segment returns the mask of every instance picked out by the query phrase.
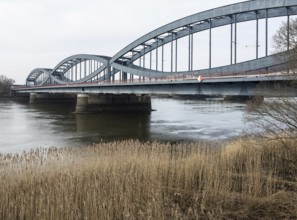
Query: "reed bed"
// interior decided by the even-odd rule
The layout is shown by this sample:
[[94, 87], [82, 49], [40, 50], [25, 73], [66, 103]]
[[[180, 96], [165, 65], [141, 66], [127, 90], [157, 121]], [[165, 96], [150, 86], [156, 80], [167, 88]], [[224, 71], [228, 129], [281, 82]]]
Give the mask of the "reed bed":
[[127, 141], [107, 143], [103, 143], [81, 148], [60, 148], [38, 149], [20, 154], [10, 155], [0, 155], [0, 219], [150, 219], [297, 219], [297, 157], [296, 142], [289, 143], [287, 148], [280, 147], [278, 142], [271, 142], [255, 143], [251, 140], [235, 140], [220, 146], [214, 146], [214, 143], [185, 143], [181, 144], [149, 143], [144, 143], [137, 141]]

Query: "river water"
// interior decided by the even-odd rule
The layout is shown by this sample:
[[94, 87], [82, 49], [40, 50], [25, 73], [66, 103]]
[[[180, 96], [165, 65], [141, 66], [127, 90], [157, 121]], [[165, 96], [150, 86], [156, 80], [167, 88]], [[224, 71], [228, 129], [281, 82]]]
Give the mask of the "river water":
[[209, 100], [205, 101], [197, 100], [188, 100], [157, 98], [152, 98], [152, 106], [156, 111], [138, 114], [134, 113], [73, 114], [75, 106], [69, 105], [46, 104], [32, 105], [25, 103], [10, 101], [0, 101], [0, 153], [14, 153], [39, 147], [46, 147], [55, 146], [59, 147], [74, 146], [83, 146], [104, 141], [135, 139], [143, 141], [184, 141], [207, 140], [219, 140], [229, 138], [240, 134], [245, 126], [242, 120], [247, 105], [243, 103], [225, 102], [222, 100]]

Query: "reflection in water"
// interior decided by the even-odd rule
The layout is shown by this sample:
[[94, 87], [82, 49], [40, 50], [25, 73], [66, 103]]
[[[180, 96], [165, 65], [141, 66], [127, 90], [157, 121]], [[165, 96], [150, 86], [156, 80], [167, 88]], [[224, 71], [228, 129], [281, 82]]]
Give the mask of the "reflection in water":
[[89, 139], [92, 135], [92, 141], [96, 142], [100, 140], [115, 140], [132, 139], [147, 140], [149, 135], [150, 121], [150, 113], [102, 113], [100, 114], [75, 114], [76, 124], [76, 128], [78, 133], [84, 133]]
[[46, 119], [47, 123], [47, 129], [55, 127], [55, 138], [60, 136], [67, 137], [70, 143], [69, 145], [80, 145], [91, 144], [102, 141], [123, 140], [132, 139], [147, 140], [149, 135], [150, 119], [150, 114], [146, 112], [144, 113], [109, 113], [87, 114], [74, 114], [75, 109], [75, 105], [63, 104], [37, 104], [35, 105], [30, 105], [30, 108], [36, 110], [40, 114], [35, 116], [35, 120], [44, 121], [41, 119]]
[[74, 114], [75, 104], [38, 104], [32, 105], [9, 101], [0, 101], [0, 153], [5, 152], [19, 152], [32, 148], [54, 146], [81, 146], [102, 141], [137, 139], [144, 141], [153, 141], [157, 140], [168, 141], [186, 140], [187, 141], [205, 139], [222, 139], [234, 136], [240, 134], [244, 126], [242, 119], [243, 114], [245, 110], [245, 104], [219, 101], [184, 100], [152, 98], [152, 107], [157, 110], [150, 113], [111, 113], [89, 114]]

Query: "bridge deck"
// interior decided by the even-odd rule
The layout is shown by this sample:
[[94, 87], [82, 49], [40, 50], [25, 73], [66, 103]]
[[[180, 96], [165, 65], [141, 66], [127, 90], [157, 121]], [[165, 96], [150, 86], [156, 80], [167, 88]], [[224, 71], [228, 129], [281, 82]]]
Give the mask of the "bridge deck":
[[[269, 75], [263, 76], [248, 75], [246, 76], [206, 77], [200, 82], [196, 79], [182, 79], [162, 80], [154, 81], [108, 82], [97, 82], [76, 84], [54, 85], [46, 86], [24, 87], [17, 87], [13, 90], [18, 93], [73, 93], [77, 94], [81, 93], [100, 94], [147, 94], [190, 95], [226, 95], [251, 96], [255, 95], [272, 96], [278, 96], [277, 91], [273, 92], [266, 89], [260, 89], [259, 86], [264, 83], [270, 87], [276, 84], [280, 84], [293, 79], [293, 76]], [[295, 92], [290, 91], [290, 95], [295, 96]]]

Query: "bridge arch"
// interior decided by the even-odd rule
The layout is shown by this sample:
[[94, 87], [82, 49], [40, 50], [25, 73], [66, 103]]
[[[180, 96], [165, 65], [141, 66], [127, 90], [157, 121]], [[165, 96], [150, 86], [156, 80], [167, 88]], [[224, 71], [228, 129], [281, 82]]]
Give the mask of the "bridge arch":
[[50, 78], [50, 76], [52, 69], [41, 68], [37, 68], [33, 70], [32, 70], [26, 79], [26, 84], [27, 86], [40, 85], [44, 85]]
[[[57, 64], [49, 74], [50, 81], [58, 84], [73, 83], [83, 83], [96, 80], [99, 81], [113, 80], [117, 77], [121, 80], [128, 81], [128, 74], [132, 80], [134, 75], [138, 76], [140, 80], [143, 79], [159, 78], [171, 76], [199, 74], [206, 75], [228, 73], [250, 72], [255, 71], [266, 71], [273, 66], [276, 70], [285, 64], [283, 62], [275, 59], [275, 55], [268, 56], [268, 19], [276, 17], [281, 17], [286, 16], [288, 22], [291, 15], [297, 15], [297, 0], [254, 0], [234, 4], [221, 7], [198, 13], [175, 21], [154, 30], [134, 41], [121, 50], [112, 57], [80, 54], [69, 57]], [[256, 45], [255, 49], [256, 58], [242, 63], [237, 62], [237, 24], [248, 21], [257, 21], [255, 26], [256, 32], [255, 41]], [[230, 61], [229, 65], [213, 68], [212, 61], [212, 29], [230, 25]], [[209, 31], [209, 64], [207, 69], [195, 69], [193, 65], [193, 35], [203, 31]], [[188, 41], [187, 50], [187, 69], [182, 71], [177, 68], [178, 53], [177, 49], [179, 40], [186, 37]], [[259, 20], [265, 19], [265, 56], [260, 58], [258, 54], [259, 34]], [[164, 45], [170, 46], [170, 70], [164, 71]], [[81, 74], [81, 64], [91, 63], [88, 73]], [[27, 82], [32, 82], [34, 78], [39, 77], [38, 73], [30, 73]], [[155, 58], [155, 68], [152, 67], [152, 62]], [[92, 68], [93, 63], [97, 64]], [[149, 59], [144, 59], [149, 55]], [[151, 54], [154, 50], [155, 54]], [[140, 64], [136, 64], [138, 60]]]
[[74, 55], [64, 59], [58, 64], [54, 68], [51, 73], [51, 79], [55, 82], [59, 84], [68, 83], [79, 83], [86, 82], [94, 80], [104, 80], [106, 73], [103, 72], [109, 67], [109, 61], [110, 57], [103, 56], [97, 55], [81, 54], [77, 54], [79, 55]]
[[[293, 0], [292, 1], [260, 0], [253, 1], [250, 1], [229, 5], [199, 13], [186, 17], [168, 24], [157, 29], [143, 36], [130, 44], [117, 53], [111, 60], [111, 64], [116, 61], [120, 61], [125, 62], [127, 66], [131, 65], [134, 61], [142, 57], [146, 54], [171, 42], [176, 41], [182, 37], [189, 36], [189, 47], [188, 56], [189, 60], [188, 71], [193, 71], [193, 51], [192, 38], [193, 34], [203, 31], [227, 25], [232, 25], [233, 32], [236, 32], [236, 24], [248, 21], [256, 20], [258, 25], [258, 20], [262, 19], [266, 19], [266, 23], [269, 18], [296, 15], [297, 13], [297, 1]], [[232, 51], [230, 59], [230, 65], [236, 64], [236, 48], [231, 48]], [[171, 53], [171, 72], [177, 74], [178, 74], [177, 68], [173, 66], [173, 54]], [[266, 56], [268, 56], [267, 33], [266, 29], [266, 41], [265, 44]], [[211, 38], [210, 40], [210, 53], [209, 69], [212, 69], [211, 60]], [[236, 41], [236, 37], [234, 36], [229, 41]], [[171, 51], [172, 51], [173, 44], [171, 44]], [[257, 55], [256, 59], [260, 58]], [[260, 27], [254, 27], [258, 29]]]

